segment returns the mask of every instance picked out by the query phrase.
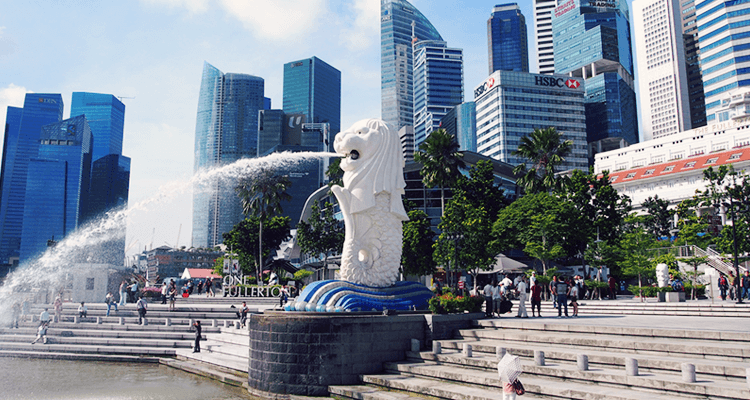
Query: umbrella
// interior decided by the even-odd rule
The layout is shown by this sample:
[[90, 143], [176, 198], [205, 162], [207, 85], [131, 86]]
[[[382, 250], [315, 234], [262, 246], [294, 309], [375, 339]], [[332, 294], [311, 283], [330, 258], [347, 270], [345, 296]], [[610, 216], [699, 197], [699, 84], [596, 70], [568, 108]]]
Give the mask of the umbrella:
[[521, 367], [520, 357], [511, 355], [510, 353], [506, 353], [504, 357], [499, 361], [497, 366], [499, 375], [503, 382], [512, 383], [516, 381], [520, 375], [522, 371], [522, 365]]

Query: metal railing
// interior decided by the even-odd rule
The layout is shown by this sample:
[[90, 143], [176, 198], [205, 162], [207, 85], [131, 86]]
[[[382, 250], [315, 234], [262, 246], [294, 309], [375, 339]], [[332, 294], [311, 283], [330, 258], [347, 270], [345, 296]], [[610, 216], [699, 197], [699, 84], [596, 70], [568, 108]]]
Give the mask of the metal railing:
[[[648, 252], [650, 257], [654, 258], [662, 255], [671, 254], [678, 258], [701, 257], [705, 257], [708, 259], [705, 263], [727, 276], [729, 272], [736, 273], [735, 269], [733, 265], [723, 260], [722, 254], [709, 247], [705, 250], [695, 245], [687, 245], [685, 246], [679, 246], [663, 248], [650, 249]], [[740, 273], [744, 273], [747, 269], [740, 265]]]

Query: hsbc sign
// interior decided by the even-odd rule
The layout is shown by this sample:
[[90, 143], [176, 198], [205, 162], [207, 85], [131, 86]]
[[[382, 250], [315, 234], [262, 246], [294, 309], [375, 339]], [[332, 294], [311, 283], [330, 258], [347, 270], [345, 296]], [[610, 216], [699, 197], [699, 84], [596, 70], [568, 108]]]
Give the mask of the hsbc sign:
[[476, 99], [488, 90], [494, 87], [495, 81], [494, 77], [490, 77], [481, 85], [477, 88], [475, 89], [474, 94], [474, 98]]
[[570, 78], [563, 78], [548, 76], [535, 76], [535, 85], [539, 86], [554, 87], [567, 87], [571, 89], [575, 89], [579, 88], [581, 84], [578, 80]]

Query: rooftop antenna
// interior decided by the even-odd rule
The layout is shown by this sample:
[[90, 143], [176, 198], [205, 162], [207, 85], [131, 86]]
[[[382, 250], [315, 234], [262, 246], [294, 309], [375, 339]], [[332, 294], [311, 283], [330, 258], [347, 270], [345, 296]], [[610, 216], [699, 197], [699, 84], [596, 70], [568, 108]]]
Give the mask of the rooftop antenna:
[[176, 241], [175, 245], [175, 249], [179, 248], [179, 239], [180, 237], [182, 224], [180, 224], [178, 231], [177, 241]]

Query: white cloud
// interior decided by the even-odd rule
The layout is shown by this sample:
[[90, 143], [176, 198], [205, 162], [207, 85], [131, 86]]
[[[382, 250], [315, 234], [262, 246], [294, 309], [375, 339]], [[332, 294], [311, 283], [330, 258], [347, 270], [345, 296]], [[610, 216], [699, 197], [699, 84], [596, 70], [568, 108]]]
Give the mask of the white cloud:
[[354, 20], [350, 27], [344, 28], [340, 36], [343, 43], [349, 50], [364, 50], [369, 48], [375, 39], [379, 38], [380, 24], [379, 18], [380, 6], [379, 2], [371, 0], [356, 0], [349, 5], [354, 15]]
[[184, 8], [191, 14], [200, 14], [207, 11], [209, 6], [210, 0], [140, 0], [147, 4], [156, 5], [162, 5], [172, 9], [177, 8]]
[[0, 134], [4, 132], [6, 114], [8, 106], [23, 107], [24, 99], [26, 93], [31, 92], [24, 87], [17, 86], [11, 83], [8, 87], [2, 88], [0, 90]]
[[242, 22], [244, 27], [255, 34], [260, 38], [275, 41], [287, 42], [300, 39], [316, 30], [327, 10], [327, 0], [288, 0], [282, 1], [252, 0], [220, 0], [223, 7], [235, 18]]

